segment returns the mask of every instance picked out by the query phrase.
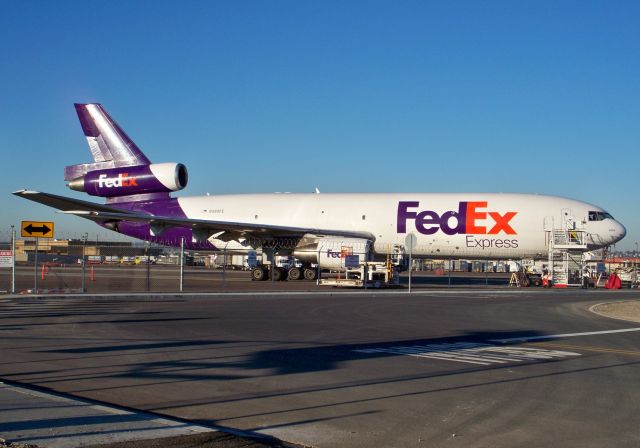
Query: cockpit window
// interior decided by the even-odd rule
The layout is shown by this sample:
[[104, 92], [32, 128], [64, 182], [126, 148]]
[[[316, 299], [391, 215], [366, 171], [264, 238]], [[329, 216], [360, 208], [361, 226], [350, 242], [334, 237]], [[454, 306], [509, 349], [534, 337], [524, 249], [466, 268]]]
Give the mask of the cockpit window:
[[608, 212], [593, 211], [589, 211], [588, 214], [588, 220], [591, 221], [601, 221], [605, 219], [614, 219], [611, 214], [607, 213]]

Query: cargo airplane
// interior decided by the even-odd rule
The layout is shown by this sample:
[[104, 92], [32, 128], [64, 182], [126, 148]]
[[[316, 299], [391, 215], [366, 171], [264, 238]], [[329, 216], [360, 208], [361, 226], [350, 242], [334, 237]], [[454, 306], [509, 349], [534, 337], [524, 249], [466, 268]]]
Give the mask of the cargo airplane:
[[[274, 254], [293, 255], [302, 263], [302, 267], [273, 271], [279, 278], [314, 278], [316, 270], [310, 264], [318, 264], [321, 268], [342, 269], [346, 253], [357, 254], [362, 261], [396, 256], [406, 251], [405, 241], [412, 241], [411, 252], [415, 258], [496, 259], [542, 258], [547, 256], [550, 236], [554, 229], [580, 231], [584, 250], [595, 250], [615, 243], [625, 236], [626, 228], [600, 207], [585, 202], [554, 196], [526, 194], [452, 193], [321, 193], [291, 194], [287, 193], [214, 195], [173, 198], [170, 193], [186, 188], [188, 178], [187, 169], [182, 163], [152, 163], [100, 104], [74, 104], [94, 162], [65, 167], [65, 179], [69, 188], [107, 199], [103, 204], [23, 189], [13, 194], [96, 222], [105, 228], [143, 240], [197, 250], [225, 250], [229, 253], [246, 253], [258, 249]], [[269, 275], [267, 268], [256, 266], [251, 275], [256, 281]]]

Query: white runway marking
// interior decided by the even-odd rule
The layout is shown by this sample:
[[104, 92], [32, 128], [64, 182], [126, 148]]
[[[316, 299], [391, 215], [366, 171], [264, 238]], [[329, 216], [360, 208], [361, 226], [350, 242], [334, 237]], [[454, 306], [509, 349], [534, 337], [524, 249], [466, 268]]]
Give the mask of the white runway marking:
[[383, 353], [401, 355], [481, 365], [501, 364], [513, 362], [550, 360], [556, 358], [581, 356], [581, 354], [572, 352], [537, 348], [519, 347], [500, 347], [492, 344], [468, 342], [461, 342], [457, 343], [450, 343], [404, 346], [373, 348], [353, 350], [357, 353], [372, 354]]
[[640, 327], [635, 327], [631, 328], [612, 330], [600, 331], [576, 333], [570, 333], [549, 335], [537, 336], [523, 337], [519, 337], [499, 339], [493, 339], [489, 342], [502, 343], [523, 342], [539, 340], [562, 338], [596, 335], [610, 334], [619, 333], [640, 331]]

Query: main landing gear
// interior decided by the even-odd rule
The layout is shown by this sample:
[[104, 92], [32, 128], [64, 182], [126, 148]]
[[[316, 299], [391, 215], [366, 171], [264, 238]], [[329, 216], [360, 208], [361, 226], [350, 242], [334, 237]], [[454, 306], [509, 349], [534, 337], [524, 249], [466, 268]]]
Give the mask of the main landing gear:
[[297, 267], [293, 267], [288, 270], [288, 274], [287, 279], [290, 280], [297, 280], [301, 279], [303, 275], [303, 271], [301, 268]]
[[[293, 267], [287, 270], [276, 266], [273, 270], [273, 281], [282, 281], [289, 280], [293, 281], [302, 279], [309, 280], [317, 280], [317, 270], [310, 267], [303, 268]], [[259, 266], [252, 269], [251, 274], [251, 279], [254, 281], [264, 281], [270, 279], [271, 273], [271, 268], [268, 266]]]

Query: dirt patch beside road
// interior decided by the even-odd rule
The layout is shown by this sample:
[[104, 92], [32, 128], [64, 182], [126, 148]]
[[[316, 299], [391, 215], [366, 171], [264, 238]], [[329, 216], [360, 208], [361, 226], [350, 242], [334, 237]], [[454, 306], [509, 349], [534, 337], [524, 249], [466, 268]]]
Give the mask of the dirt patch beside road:
[[590, 308], [592, 312], [608, 317], [618, 319], [636, 322], [640, 322], [640, 300], [629, 301], [608, 303], [603, 303], [595, 305]]
[[15, 443], [9, 442], [5, 440], [0, 438], [0, 448], [40, 448], [36, 445], [28, 444]]
[[290, 444], [273, 439], [262, 441], [244, 438], [222, 432], [210, 432], [184, 436], [180, 436], [158, 439], [131, 441], [100, 445], [95, 446], [91, 448], [290, 448], [303, 447], [300, 445]]

